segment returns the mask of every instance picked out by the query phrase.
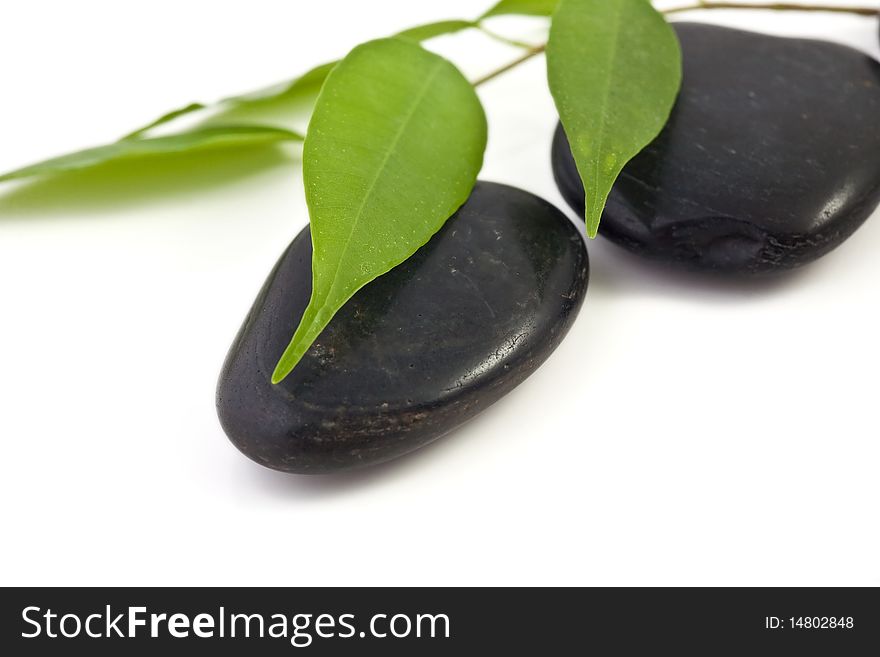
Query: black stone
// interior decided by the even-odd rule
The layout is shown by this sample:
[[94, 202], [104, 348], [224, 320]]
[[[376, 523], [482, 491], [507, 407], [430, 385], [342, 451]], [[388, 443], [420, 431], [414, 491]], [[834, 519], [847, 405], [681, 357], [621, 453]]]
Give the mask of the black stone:
[[480, 181], [467, 202], [426, 245], [405, 263], [363, 288], [338, 313], [288, 378], [273, 387], [269, 378], [307, 304], [311, 290], [311, 239], [307, 228], [296, 237], [270, 275], [231, 348], [220, 377], [216, 400], [221, 424], [236, 447], [261, 465], [288, 472], [324, 473], [384, 462], [427, 444], [481, 412], [527, 378], [549, 356], [567, 333], [584, 299], [588, 280], [588, 259], [583, 240], [575, 226], [554, 206], [522, 190]]
[[[849, 237], [880, 204], [880, 63], [848, 47], [820, 41], [781, 38], [707, 25], [680, 23], [675, 25], [683, 50], [684, 66], [683, 87], [669, 122], [657, 139], [627, 165], [611, 193], [600, 227], [601, 235], [642, 256], [695, 269], [732, 273], [759, 273], [793, 268], [821, 257]], [[563, 131], [559, 127], [553, 143], [553, 167], [558, 186], [569, 203], [583, 215], [584, 193]]]

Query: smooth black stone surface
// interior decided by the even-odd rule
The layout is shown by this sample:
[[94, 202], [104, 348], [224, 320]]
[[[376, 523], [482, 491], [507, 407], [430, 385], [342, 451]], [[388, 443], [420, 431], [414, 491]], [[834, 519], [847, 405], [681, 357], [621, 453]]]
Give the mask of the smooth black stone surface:
[[307, 304], [311, 290], [311, 244], [308, 228], [298, 235], [281, 258], [255, 302], [228, 355], [218, 384], [217, 403], [221, 424], [236, 447], [258, 463], [279, 470], [302, 473], [325, 473], [378, 463], [400, 456], [436, 439], [488, 407], [534, 372], [564, 338], [581, 306], [588, 283], [588, 259], [581, 235], [559, 210], [536, 196], [507, 186], [480, 181], [468, 201], [425, 246], [403, 264], [365, 287], [339, 312], [289, 377], [276, 387], [269, 383], [271, 374]]
[[[759, 273], [793, 268], [821, 257], [849, 237], [880, 204], [880, 63], [848, 47], [820, 41], [781, 38], [707, 25], [680, 23], [675, 25], [684, 53], [683, 87], [669, 123], [656, 140], [628, 164], [611, 193], [600, 228], [601, 234], [632, 251], [646, 257], [695, 269], [732, 273]], [[584, 192], [561, 126], [555, 135], [552, 158], [556, 181], [571, 206], [583, 214]]]

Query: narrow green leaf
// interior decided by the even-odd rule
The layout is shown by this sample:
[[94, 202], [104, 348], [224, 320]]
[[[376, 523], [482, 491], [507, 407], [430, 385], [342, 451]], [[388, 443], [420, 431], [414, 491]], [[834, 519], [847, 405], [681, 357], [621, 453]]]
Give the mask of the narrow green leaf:
[[652, 141], [665, 126], [681, 84], [681, 52], [674, 31], [648, 0], [561, 0], [552, 22], [547, 51], [549, 85], [585, 189], [587, 230], [591, 237], [595, 237], [603, 210], [612, 186], [626, 163]]
[[481, 16], [480, 20], [494, 16], [507, 15], [551, 16], [557, 7], [559, 0], [501, 0]]
[[421, 42], [437, 37], [456, 33], [471, 28], [477, 27], [477, 23], [473, 21], [459, 20], [445, 20], [419, 26], [402, 31], [394, 35], [396, 37], [409, 39], [414, 41]]
[[472, 86], [451, 63], [407, 40], [391, 38], [370, 42], [354, 49], [330, 74], [318, 99], [305, 140], [303, 155], [303, 171], [314, 251], [312, 296], [295, 333], [272, 375], [275, 384], [287, 376], [335, 314], [360, 288], [404, 261], [425, 244], [469, 196], [482, 164], [487, 135], [486, 116]]
[[[211, 106], [201, 103], [193, 103], [173, 110], [121, 138], [119, 142], [79, 151], [0, 175], [0, 182], [13, 179], [79, 169], [122, 158], [151, 154], [176, 153], [207, 146], [236, 145], [245, 142], [278, 141], [303, 138], [294, 132], [277, 125], [273, 117], [259, 119], [259, 110], [287, 102], [312, 103], [317, 97], [325, 80], [339, 61], [332, 61], [314, 67], [299, 77], [249, 93], [225, 98]], [[214, 109], [223, 111], [205, 126], [166, 136], [147, 139], [143, 136], [149, 131], [185, 115], [208, 109]], [[447, 20], [419, 26], [400, 32], [397, 36], [419, 42], [477, 26], [473, 21]]]
[[125, 140], [60, 156], [10, 172], [0, 177], [0, 182], [47, 174], [52, 174], [77, 170], [116, 160], [169, 154], [199, 149], [289, 141], [301, 141], [304, 137], [294, 132], [278, 128], [262, 126], [218, 126], [162, 137]]
[[[305, 103], [312, 102], [316, 99], [322, 85], [328, 74], [338, 62], [334, 61], [316, 66], [296, 78], [243, 94], [224, 98], [211, 105], [196, 102], [168, 112], [154, 121], [133, 131], [121, 139], [141, 138], [147, 132], [182, 116], [201, 110], [214, 110], [223, 111], [214, 119], [223, 122], [230, 119], [232, 123], [248, 120], [241, 125], [249, 125], [253, 117], [248, 112], [259, 115], [254, 111], [273, 104], [300, 100]], [[253, 125], [266, 125], [267, 121], [258, 119]]]
[[[297, 78], [253, 92], [224, 99], [219, 102], [238, 106], [287, 99], [317, 97], [324, 82], [339, 60], [316, 66]], [[463, 20], [445, 20], [421, 25], [398, 32], [395, 37], [421, 42], [445, 35], [456, 33], [476, 26], [476, 22]]]
[[171, 111], [163, 115], [151, 123], [122, 137], [122, 139], [134, 139], [140, 137], [146, 132], [180, 117], [206, 108], [205, 104], [197, 103], [191, 103], [190, 105]]
[[332, 61], [314, 67], [295, 79], [273, 85], [265, 88], [240, 95], [224, 98], [218, 103], [239, 107], [270, 101], [275, 101], [284, 99], [317, 97], [324, 82], [329, 74], [339, 61]]
[[[237, 110], [236, 115], [241, 117], [241, 111], [256, 110], [270, 104], [298, 101], [306, 103], [314, 101], [327, 77], [339, 61], [335, 60], [314, 67], [298, 77], [250, 92], [221, 99], [211, 107], [219, 110], [228, 109]], [[395, 36], [421, 42], [444, 35], [451, 34], [477, 26], [476, 22], [461, 20], [446, 20], [418, 26], [399, 32]], [[210, 107], [201, 103], [193, 103], [164, 115], [155, 121], [132, 132], [128, 137], [140, 135], [149, 130], [190, 112]]]

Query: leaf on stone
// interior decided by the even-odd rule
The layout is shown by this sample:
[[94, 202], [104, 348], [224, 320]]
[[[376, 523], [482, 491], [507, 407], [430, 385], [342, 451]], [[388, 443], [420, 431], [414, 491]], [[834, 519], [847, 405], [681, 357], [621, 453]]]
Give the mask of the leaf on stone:
[[552, 15], [558, 4], [559, 0], [501, 0], [481, 16], [481, 20], [490, 17], [504, 15], [550, 16]]
[[481, 167], [487, 138], [486, 116], [472, 86], [453, 64], [408, 40], [393, 38], [369, 42], [354, 49], [330, 74], [318, 99], [306, 137], [303, 152], [303, 173], [313, 241], [312, 296], [290, 343], [280, 359], [271, 379], [275, 384], [289, 374], [337, 311], [363, 286], [406, 260], [430, 239], [470, 195]]
[[262, 144], [285, 141], [302, 141], [303, 137], [295, 132], [279, 128], [263, 126], [217, 126], [161, 137], [123, 140], [103, 146], [91, 148], [43, 161], [0, 176], [0, 182], [48, 174], [53, 174], [78, 170], [112, 161], [185, 152], [201, 149]]
[[667, 122], [681, 84], [681, 52], [675, 33], [660, 13], [653, 8], [648, 0], [562, 0], [553, 17], [547, 49], [547, 60], [549, 85], [585, 189], [585, 216], [589, 235], [594, 238], [610, 190], [625, 164], [655, 138]]

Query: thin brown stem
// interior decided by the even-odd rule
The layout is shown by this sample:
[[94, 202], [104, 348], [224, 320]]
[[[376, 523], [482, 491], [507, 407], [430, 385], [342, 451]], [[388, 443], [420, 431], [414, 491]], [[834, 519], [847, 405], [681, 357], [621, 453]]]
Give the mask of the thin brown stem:
[[863, 6], [820, 5], [787, 3], [756, 3], [734, 2], [718, 2], [706, 0], [692, 4], [662, 11], [666, 15], [704, 9], [753, 9], [760, 10], [818, 12], [846, 13], [865, 16], [875, 16], [880, 12], [880, 8], [874, 8]]
[[530, 48], [522, 55], [516, 59], [501, 67], [479, 78], [472, 83], [475, 88], [501, 75], [540, 54], [544, 52], [546, 48], [546, 44], [541, 44]]
[[[824, 5], [810, 5], [790, 3], [756, 3], [734, 2], [718, 2], [706, 0], [702, 0], [694, 4], [670, 9], [661, 12], [667, 15], [697, 10], [720, 9], [751, 9], [760, 10], [846, 13], [864, 16], [875, 16], [880, 13], [880, 9], [867, 7]], [[521, 64], [544, 52], [547, 44], [542, 44], [529, 47], [523, 55], [503, 66], [475, 80], [472, 84], [477, 87], [517, 67]]]
[[510, 46], [524, 49], [528, 49], [532, 48], [534, 44], [527, 43], [498, 34], [484, 27], [481, 23], [477, 23], [477, 28], [484, 34], [492, 39]]

